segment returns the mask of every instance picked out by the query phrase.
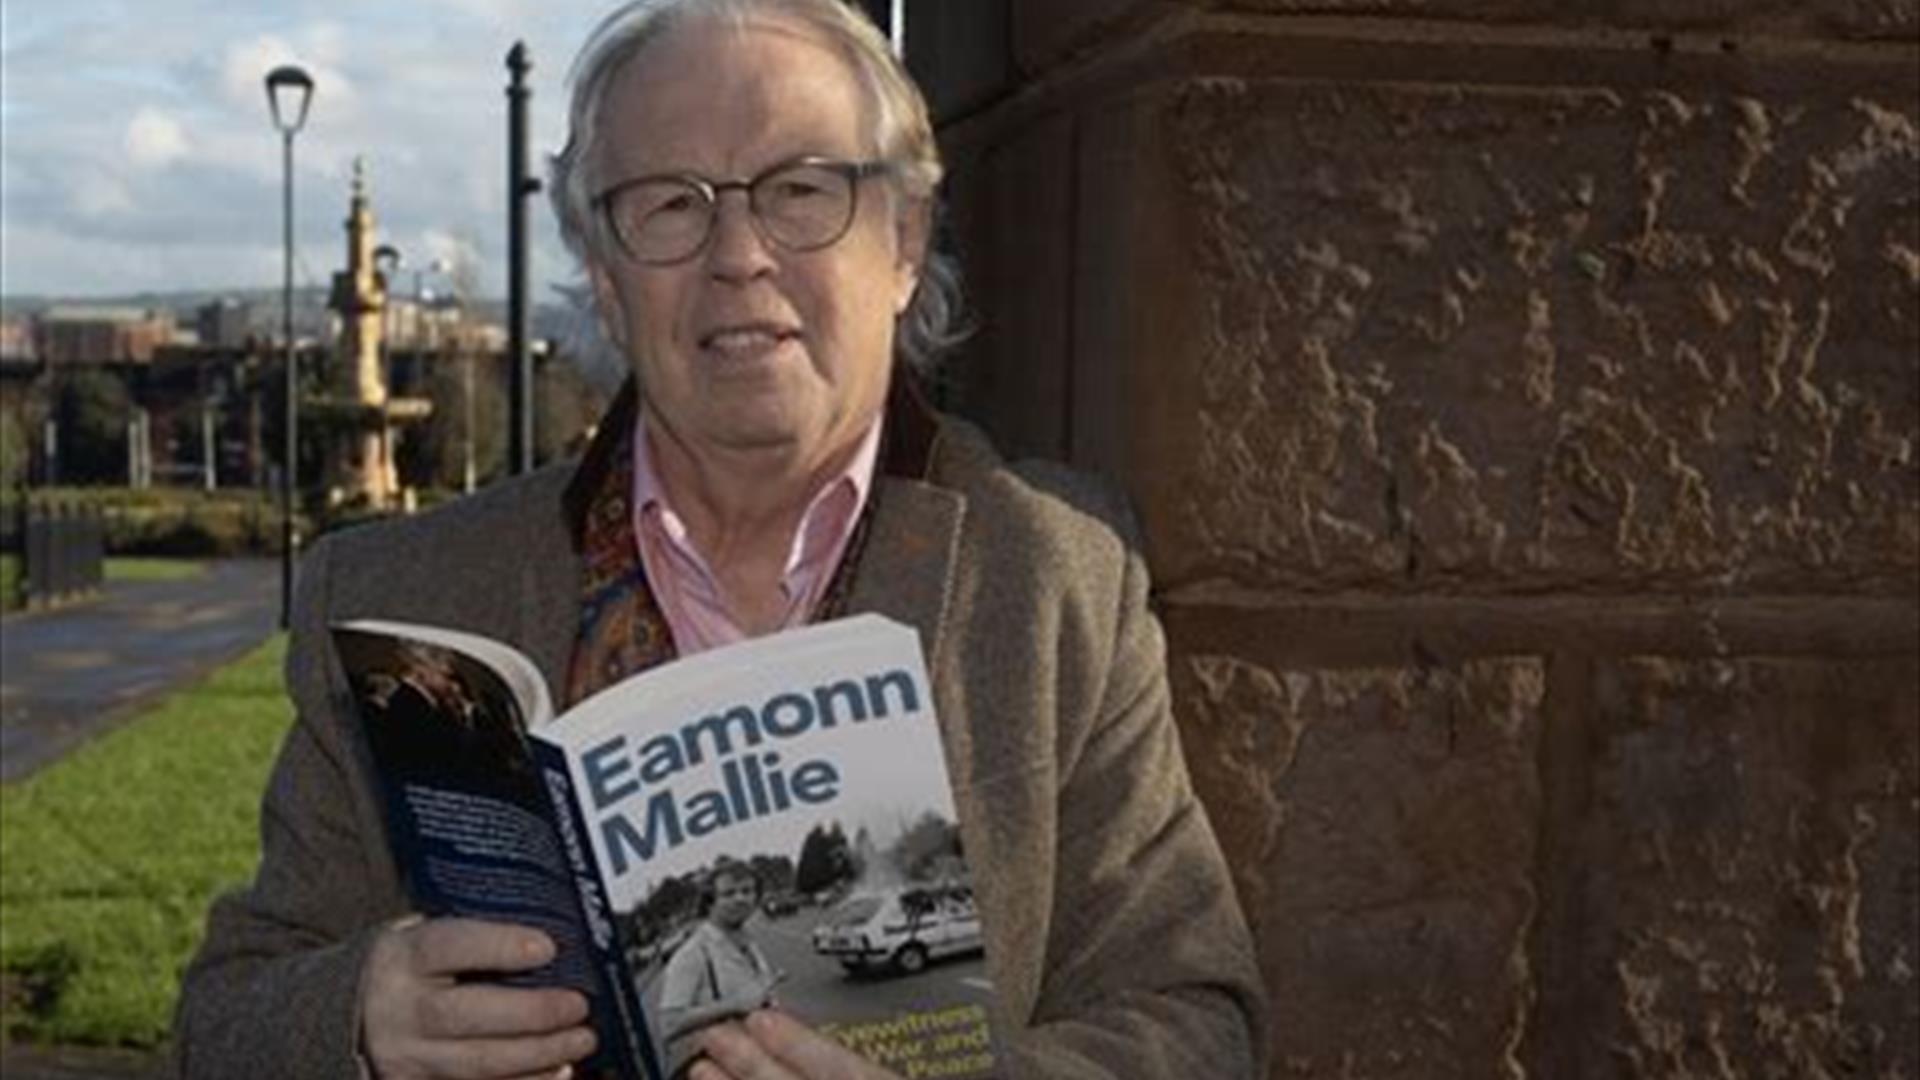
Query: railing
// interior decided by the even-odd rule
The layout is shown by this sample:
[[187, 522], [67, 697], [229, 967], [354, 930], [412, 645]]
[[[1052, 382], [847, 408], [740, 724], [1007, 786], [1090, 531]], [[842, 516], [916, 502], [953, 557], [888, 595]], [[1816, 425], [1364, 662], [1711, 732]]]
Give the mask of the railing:
[[86, 504], [30, 499], [21, 506], [20, 545], [23, 563], [19, 586], [23, 607], [49, 607], [97, 592], [102, 583], [105, 551], [105, 524], [99, 507]]

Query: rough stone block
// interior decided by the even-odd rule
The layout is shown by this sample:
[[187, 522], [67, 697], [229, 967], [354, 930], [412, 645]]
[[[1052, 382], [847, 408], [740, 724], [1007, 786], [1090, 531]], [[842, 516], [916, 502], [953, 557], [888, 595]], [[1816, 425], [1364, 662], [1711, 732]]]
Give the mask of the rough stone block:
[[1139, 169], [1170, 168], [1184, 180], [1185, 200], [1156, 212], [1183, 215], [1189, 266], [1134, 266], [1134, 274], [1190, 284], [1167, 293], [1160, 317], [1192, 326], [1185, 349], [1148, 358], [1130, 393], [1157, 402], [1175, 385], [1196, 398], [1192, 411], [1160, 404], [1143, 439], [1161, 450], [1133, 472], [1153, 478], [1146, 516], [1161, 584], [1213, 579], [1292, 589], [1695, 589], [1872, 592], [1911, 587], [1920, 554], [1920, 109], [1909, 86], [1882, 95], [1344, 84], [1216, 78], [1141, 100], [1160, 114], [1159, 134], [1134, 149]]
[[1600, 25], [1616, 31], [1643, 28], [1767, 34], [1775, 36], [1912, 37], [1920, 26], [1915, 0], [1817, 0], [1811, 4], [1789, 0], [1596, 0], [1575, 4], [1554, 4], [1533, 0], [1224, 0], [1223, 9], [1286, 16], [1315, 15], [1362, 15], [1370, 17], [1515, 22], [1565, 26], [1586, 30]]
[[1847, 662], [1754, 658], [1725, 661], [1640, 658], [1599, 664], [1595, 674], [1596, 754], [1591, 811], [1571, 864], [1585, 873], [1577, 889], [1582, 917], [1561, 943], [1578, 959], [1578, 978], [1543, 998], [1536, 1075], [1559, 1077], [1910, 1077], [1920, 1074], [1920, 1006], [1914, 979], [1920, 957], [1920, 671], [1912, 660]]
[[1221, 654], [1179, 654], [1172, 666], [1187, 758], [1228, 855], [1255, 931], [1274, 1009], [1275, 1075], [1392, 1078], [1503, 1076], [1531, 999], [1526, 932], [1536, 904], [1529, 873], [1537, 838], [1539, 789], [1534, 769], [1544, 685], [1543, 666], [1531, 657], [1488, 659], [1437, 669], [1284, 670]]
[[1013, 4], [1012, 35], [1013, 51], [1017, 67], [1028, 76], [1038, 75], [1067, 56], [1131, 20], [1145, 20], [1180, 7], [1203, 7], [1203, 0], [1020, 0]]

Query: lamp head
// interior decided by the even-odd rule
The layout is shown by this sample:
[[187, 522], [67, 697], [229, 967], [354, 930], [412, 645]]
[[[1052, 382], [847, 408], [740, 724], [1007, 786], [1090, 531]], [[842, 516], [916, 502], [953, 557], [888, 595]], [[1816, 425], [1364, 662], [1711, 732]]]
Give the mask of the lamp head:
[[291, 135], [299, 131], [304, 124], [314, 89], [313, 79], [304, 69], [296, 65], [281, 65], [265, 75], [265, 85], [275, 127], [285, 135]]

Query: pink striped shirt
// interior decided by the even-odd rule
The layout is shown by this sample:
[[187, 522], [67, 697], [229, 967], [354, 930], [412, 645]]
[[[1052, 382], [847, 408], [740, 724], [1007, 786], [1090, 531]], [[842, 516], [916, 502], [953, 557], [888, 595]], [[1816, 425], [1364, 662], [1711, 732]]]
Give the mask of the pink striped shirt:
[[[729, 610], [722, 587], [703, 554], [695, 547], [683, 519], [669, 503], [655, 466], [643, 411], [636, 420], [633, 471], [633, 526], [645, 575], [671, 631], [679, 655], [689, 655], [749, 637]], [[845, 553], [854, 525], [869, 495], [878, 456], [881, 422], [876, 416], [845, 470], [830, 478], [810, 500], [792, 540], [780, 583], [787, 602], [778, 628], [787, 629], [808, 621]]]

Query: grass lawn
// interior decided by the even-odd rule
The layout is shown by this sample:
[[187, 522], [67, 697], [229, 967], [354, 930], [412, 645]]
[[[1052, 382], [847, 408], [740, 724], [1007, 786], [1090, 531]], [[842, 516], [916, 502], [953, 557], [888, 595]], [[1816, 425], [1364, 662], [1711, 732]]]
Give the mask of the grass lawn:
[[263, 647], [31, 778], [0, 788], [0, 959], [7, 993], [0, 994], [0, 1023], [11, 1037], [52, 1042], [153, 1046], [165, 1039], [181, 970], [200, 938], [210, 897], [249, 877], [257, 858], [257, 805], [272, 756], [292, 717], [279, 674], [285, 639], [278, 636]]
[[[116, 556], [105, 559], [103, 574], [108, 582], [170, 581], [194, 577], [206, 573], [206, 562], [192, 559]], [[18, 583], [22, 566], [20, 556], [9, 553], [0, 553], [0, 611], [10, 611], [18, 606]]]
[[10, 553], [0, 553], [0, 611], [11, 610], [18, 605], [18, 585], [21, 569], [21, 561], [18, 556]]
[[181, 580], [202, 575], [207, 569], [204, 561], [190, 559], [120, 556], [106, 558], [103, 570], [107, 582], [136, 582]]

